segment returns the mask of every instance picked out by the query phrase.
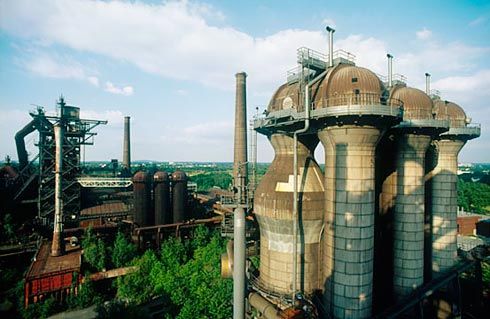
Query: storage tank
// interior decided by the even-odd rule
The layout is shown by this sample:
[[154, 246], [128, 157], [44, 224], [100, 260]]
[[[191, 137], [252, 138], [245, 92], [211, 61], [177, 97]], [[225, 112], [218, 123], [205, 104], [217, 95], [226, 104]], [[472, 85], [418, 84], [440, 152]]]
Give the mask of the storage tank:
[[317, 132], [325, 150], [325, 226], [323, 247], [323, 279], [325, 283], [324, 306], [330, 316], [337, 318], [369, 318], [372, 314], [374, 228], [375, 190], [375, 149], [382, 135], [398, 116], [394, 108], [381, 104], [381, 83], [377, 76], [369, 70], [361, 67], [339, 64], [331, 69], [319, 85], [318, 92], [314, 98], [316, 109], [326, 109], [325, 127]]
[[143, 227], [151, 225], [153, 219], [151, 209], [151, 182], [149, 174], [143, 171], [138, 171], [133, 177], [133, 186], [134, 208], [134, 216], [133, 221], [138, 227]]
[[182, 171], [177, 171], [172, 174], [172, 191], [173, 213], [173, 222], [176, 223], [186, 221], [189, 217], [187, 211], [187, 183], [188, 179], [186, 174]]
[[171, 207], [170, 198], [170, 179], [168, 173], [162, 171], [158, 171], [153, 175], [154, 187], [154, 198], [155, 220], [155, 225], [167, 224], [172, 223]]
[[[293, 271], [293, 189], [293, 139], [290, 135], [274, 133], [268, 137], [274, 149], [275, 156], [268, 170], [262, 179], [256, 190], [254, 200], [254, 210], [260, 229], [260, 282], [269, 291], [281, 294], [288, 294], [292, 293]], [[322, 287], [319, 276], [320, 262], [320, 241], [323, 223], [323, 175], [313, 156], [313, 152], [318, 143], [316, 135], [301, 135], [298, 142], [298, 224], [299, 230], [297, 262], [298, 275], [296, 285], [301, 290], [308, 294]], [[288, 94], [284, 94], [284, 90], [295, 90], [288, 86], [281, 86], [274, 96], [268, 108], [270, 112], [277, 103], [283, 108], [297, 108], [297, 103], [287, 100]], [[284, 97], [278, 101], [277, 96]]]

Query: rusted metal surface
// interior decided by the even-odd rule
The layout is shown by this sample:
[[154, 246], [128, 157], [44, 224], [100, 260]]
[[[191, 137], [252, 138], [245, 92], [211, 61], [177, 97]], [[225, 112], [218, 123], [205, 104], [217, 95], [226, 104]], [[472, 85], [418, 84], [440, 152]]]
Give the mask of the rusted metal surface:
[[25, 306], [31, 303], [36, 302], [41, 298], [47, 294], [57, 294], [61, 296], [70, 293], [70, 289], [77, 286], [81, 280], [80, 268], [81, 264], [81, 250], [79, 246], [73, 247], [66, 245], [65, 249], [66, 253], [62, 256], [54, 257], [50, 255], [50, 243], [45, 243], [40, 248], [24, 279], [25, 281]]
[[130, 213], [130, 205], [124, 202], [117, 202], [113, 203], [108, 203], [87, 208], [86, 208], [81, 211], [80, 218], [81, 220], [88, 219], [101, 216], [105, 217], [114, 216], [119, 216], [126, 215]]
[[155, 224], [157, 225], [171, 223], [172, 219], [170, 199], [170, 178], [167, 172], [159, 171], [154, 174], [153, 178], [154, 182], [154, 196], [155, 218]]
[[421, 90], [409, 87], [403, 87], [399, 86], [392, 89], [390, 93], [390, 97], [403, 101], [404, 108], [404, 112], [403, 116], [404, 120], [414, 120], [433, 119], [432, 110], [433, 104], [431, 98]]
[[131, 266], [129, 267], [124, 267], [96, 273], [92, 274], [91, 274], [87, 277], [91, 280], [96, 281], [100, 280], [113, 278], [126, 275], [132, 273], [136, 272], [139, 268], [135, 266]]
[[149, 218], [151, 213], [150, 192], [151, 192], [150, 185], [150, 179], [149, 174], [143, 171], [139, 171], [133, 176], [134, 215], [133, 219], [134, 223], [141, 227], [147, 226], [151, 225], [151, 221], [153, 218]]
[[182, 171], [177, 171], [172, 174], [172, 191], [173, 213], [173, 222], [177, 223], [185, 221], [189, 217], [186, 209], [187, 197], [187, 175]]

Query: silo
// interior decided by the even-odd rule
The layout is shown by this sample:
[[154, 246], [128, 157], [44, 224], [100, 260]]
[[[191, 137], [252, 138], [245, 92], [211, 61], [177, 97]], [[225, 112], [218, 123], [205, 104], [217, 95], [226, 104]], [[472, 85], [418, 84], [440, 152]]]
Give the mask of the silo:
[[155, 225], [167, 224], [172, 223], [172, 219], [170, 201], [170, 179], [168, 173], [162, 171], [158, 171], [153, 175], [154, 185], [154, 198], [155, 220]]
[[[260, 229], [260, 282], [268, 291], [283, 295], [291, 294], [293, 286], [293, 188], [294, 183], [293, 168], [293, 139], [290, 135], [277, 132], [272, 132], [268, 137], [274, 149], [275, 156], [267, 172], [263, 177], [255, 192], [254, 203], [254, 210]], [[296, 282], [296, 286], [305, 293], [310, 294], [316, 289], [321, 289], [322, 284], [319, 277], [320, 259], [320, 241], [323, 223], [323, 175], [313, 156], [313, 152], [318, 143], [316, 135], [303, 135], [299, 137], [297, 153], [298, 159], [298, 227], [297, 264], [298, 274]], [[279, 88], [268, 107], [268, 111], [291, 108], [298, 108], [298, 89], [291, 86], [285, 85]]]
[[187, 175], [182, 171], [177, 171], [172, 174], [172, 191], [173, 213], [173, 222], [176, 223], [185, 221], [188, 217], [186, 204], [187, 202]]
[[326, 114], [324, 128], [317, 133], [325, 149], [325, 226], [323, 248], [323, 278], [325, 285], [324, 307], [332, 318], [367, 318], [371, 316], [372, 310], [374, 229], [375, 187], [375, 171], [374, 166], [376, 145], [385, 131], [398, 117], [398, 108], [382, 104], [381, 95], [381, 83], [375, 74], [365, 68], [344, 64], [339, 64], [331, 69], [320, 85], [314, 100], [315, 105]]
[[470, 121], [461, 107], [454, 103], [437, 99], [434, 103], [434, 111], [436, 118], [444, 119], [448, 118], [450, 122], [449, 131], [441, 134], [435, 138], [433, 145], [432, 170], [429, 174], [431, 181], [431, 208], [432, 212], [431, 225], [432, 247], [431, 258], [433, 278], [440, 276], [456, 264], [457, 252], [457, 174], [458, 154], [467, 141], [480, 136], [480, 127], [467, 125]]
[[142, 227], [149, 226], [153, 218], [151, 216], [151, 193], [150, 178], [149, 174], [143, 171], [138, 171], [133, 177], [133, 186], [134, 208], [134, 216], [133, 221], [137, 226]]
[[395, 299], [399, 300], [408, 295], [424, 283], [424, 230], [425, 196], [425, 155], [433, 136], [447, 129], [448, 122], [433, 119], [432, 112], [432, 99], [422, 91], [414, 88], [398, 86], [391, 90], [389, 97], [402, 101], [404, 108], [403, 121], [393, 128], [395, 143], [395, 173], [386, 179], [383, 189], [394, 199], [393, 220], [393, 259], [391, 263], [393, 267], [393, 291]]

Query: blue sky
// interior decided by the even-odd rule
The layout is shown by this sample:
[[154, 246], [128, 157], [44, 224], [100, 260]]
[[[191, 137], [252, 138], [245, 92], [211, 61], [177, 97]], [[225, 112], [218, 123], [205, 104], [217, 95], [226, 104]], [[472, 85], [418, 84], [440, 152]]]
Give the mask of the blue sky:
[[[460, 154], [461, 162], [490, 162], [490, 1], [484, 1], [256, 1], [107, 1], [73, 0], [14, 1], [0, 0], [0, 158], [8, 155], [17, 160], [13, 135], [31, 119], [27, 112], [42, 104], [48, 112], [54, 112], [56, 99], [63, 94], [68, 104], [80, 106], [84, 117], [109, 120], [108, 126], [98, 127], [94, 145], [86, 148], [86, 160], [122, 159], [123, 117], [127, 115], [132, 119], [132, 160], [187, 161], [231, 161], [233, 156], [234, 89], [236, 72], [246, 71], [249, 120], [255, 112], [255, 108], [264, 109], [276, 88], [286, 80], [286, 71], [296, 66], [296, 48], [304, 46], [327, 53], [328, 47], [325, 25], [335, 27], [334, 46], [355, 54], [357, 64], [385, 76], [387, 72], [386, 52], [393, 54], [393, 71], [407, 76], [409, 86], [425, 89], [424, 72], [432, 73], [431, 88], [440, 90], [443, 98], [459, 104], [474, 121], [482, 124], [482, 137], [468, 143]], [[259, 161], [271, 161], [274, 153], [265, 138], [259, 138]], [[31, 154], [35, 154], [35, 133], [26, 138]], [[316, 158], [323, 163], [323, 153], [319, 145]]]

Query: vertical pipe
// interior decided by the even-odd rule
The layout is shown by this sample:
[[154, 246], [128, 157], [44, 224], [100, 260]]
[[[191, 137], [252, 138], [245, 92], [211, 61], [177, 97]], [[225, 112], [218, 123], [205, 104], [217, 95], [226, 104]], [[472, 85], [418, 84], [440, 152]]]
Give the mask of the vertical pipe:
[[62, 182], [62, 177], [63, 145], [63, 141], [64, 135], [63, 128], [60, 124], [54, 125], [55, 143], [55, 205], [54, 224], [53, 239], [51, 251], [51, 255], [54, 257], [62, 255], [64, 250], [63, 243], [62, 232], [63, 228], [62, 217], [63, 217], [62, 212], [63, 207], [62, 198], [62, 192], [61, 188]]
[[[234, 153], [234, 168], [233, 175], [235, 179], [234, 184], [236, 188], [240, 184], [237, 177], [240, 175], [242, 180], [241, 187], [245, 187], [248, 183], [247, 178], [248, 178], [247, 155], [247, 132], [246, 109], [246, 78], [247, 74], [244, 72], [240, 72], [235, 75], [236, 79], [236, 94], [235, 117]], [[241, 203], [243, 203], [247, 192], [241, 192], [242, 198], [240, 198]]]
[[328, 65], [329, 67], [333, 67], [333, 34], [335, 31], [335, 29], [334, 29], [329, 26], [327, 26], [326, 29], [329, 33], [329, 63]]
[[245, 246], [246, 242], [245, 233], [245, 210], [241, 207], [237, 207], [234, 211], [234, 240], [233, 259], [234, 257], [233, 266], [233, 319], [245, 319], [245, 292], [246, 288], [245, 281]]
[[426, 81], [426, 94], [430, 96], [430, 76], [432, 76], [428, 73], [425, 73]]
[[122, 167], [126, 174], [129, 176], [131, 175], [131, 169], [130, 148], [130, 118], [131, 117], [127, 116], [124, 119], [124, 135], [123, 156], [123, 160]]
[[393, 78], [392, 69], [392, 62], [393, 56], [391, 54], [387, 54], [388, 62], [388, 87], [391, 88], [392, 88], [392, 76]]

